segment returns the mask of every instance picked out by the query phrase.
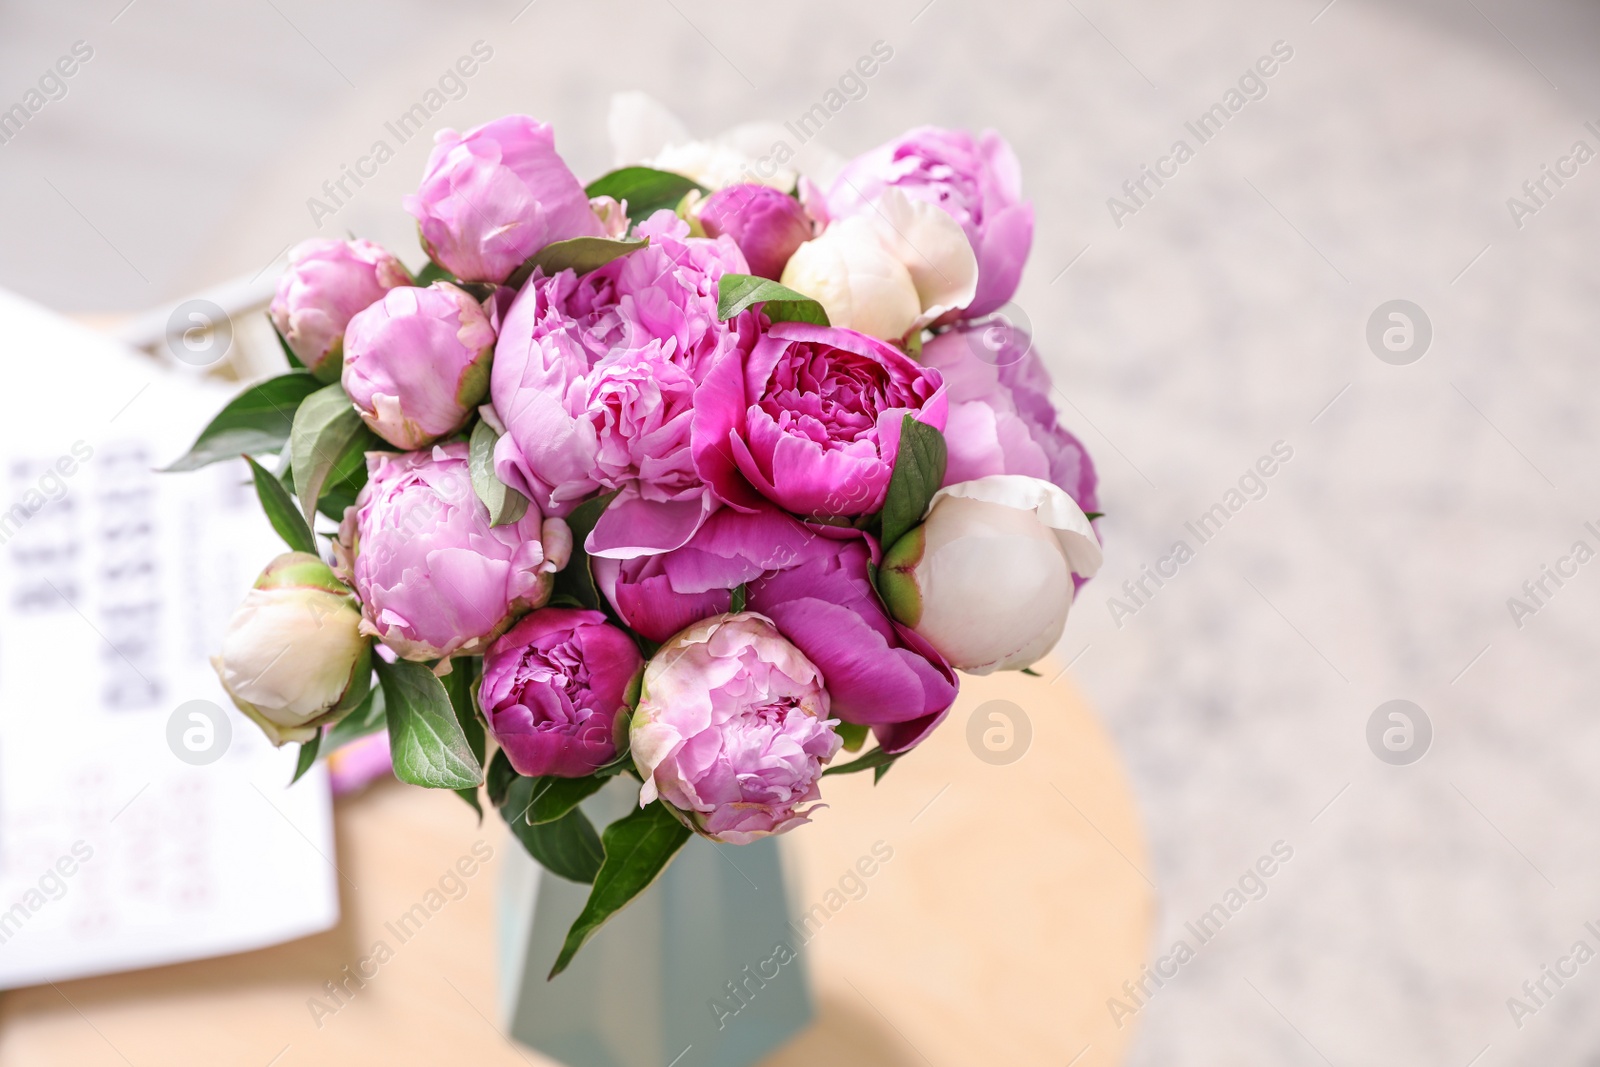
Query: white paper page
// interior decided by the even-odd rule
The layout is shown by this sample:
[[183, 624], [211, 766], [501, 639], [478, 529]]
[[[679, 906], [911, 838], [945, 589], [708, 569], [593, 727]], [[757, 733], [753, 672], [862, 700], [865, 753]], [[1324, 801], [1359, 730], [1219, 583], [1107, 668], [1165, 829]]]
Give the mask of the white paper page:
[[[261, 514], [241, 463], [227, 463], [189, 474], [154, 474], [179, 455], [236, 389], [208, 387], [191, 374], [167, 369], [101, 336], [0, 290], [0, 734], [0, 989], [254, 949], [327, 929], [338, 921], [338, 884], [327, 779], [320, 765], [290, 790], [295, 747], [277, 750], [231, 705], [209, 664], [228, 618], [264, 564], [284, 549]], [[221, 731], [187, 713], [208, 705], [221, 711]]]

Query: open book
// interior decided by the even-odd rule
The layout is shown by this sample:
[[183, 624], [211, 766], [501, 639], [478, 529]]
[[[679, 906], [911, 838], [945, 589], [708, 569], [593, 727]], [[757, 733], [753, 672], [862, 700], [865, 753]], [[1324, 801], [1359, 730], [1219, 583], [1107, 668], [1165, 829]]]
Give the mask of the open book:
[[154, 473], [181, 453], [228, 394], [0, 290], [0, 351], [5, 353], [7, 385], [0, 428], [0, 989], [249, 950], [328, 929], [338, 921], [338, 884], [327, 780], [320, 765], [289, 790], [295, 754], [275, 749], [232, 707], [209, 665], [229, 616], [265, 562], [284, 549], [262, 518], [242, 464], [227, 462], [190, 475]]

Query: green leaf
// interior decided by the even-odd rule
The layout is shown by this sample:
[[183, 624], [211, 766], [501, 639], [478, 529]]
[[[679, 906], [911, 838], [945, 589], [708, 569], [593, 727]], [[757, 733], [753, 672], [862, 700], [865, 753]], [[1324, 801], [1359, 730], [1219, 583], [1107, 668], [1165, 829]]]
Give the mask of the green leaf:
[[416, 286], [425, 288], [440, 280], [454, 284], [457, 280], [448, 269], [430, 259], [414, 276]]
[[556, 821], [562, 818], [584, 800], [604, 786], [608, 779], [597, 777], [571, 778], [542, 777], [530, 779], [534, 784], [531, 791], [526, 809], [522, 814], [525, 821], [534, 825]]
[[260, 502], [271, 525], [290, 548], [296, 551], [317, 555], [318, 551], [316, 540], [289, 493], [278, 479], [249, 456], [244, 456], [251, 469]]
[[324, 740], [331, 752], [353, 741], [386, 727], [386, 707], [381, 686], [372, 686], [363, 702], [348, 715], [341, 719], [326, 731]]
[[874, 785], [878, 784], [891, 768], [898, 757], [896, 757], [874, 768]]
[[880, 516], [881, 526], [880, 544], [886, 552], [909, 530], [921, 523], [930, 501], [943, 483], [948, 453], [943, 435], [938, 429], [918, 421], [910, 414], [903, 417], [898, 453]]
[[364, 456], [374, 438], [364, 425], [341, 386], [337, 383], [320, 388], [306, 398], [295, 415], [290, 437], [291, 461], [296, 490], [307, 525], [311, 527], [324, 487], [350, 475], [355, 466], [364, 463]]
[[613, 492], [587, 501], [577, 507], [565, 518], [573, 540], [571, 557], [567, 566], [556, 575], [553, 593], [570, 597], [586, 608], [610, 611], [609, 604], [605, 603], [594, 582], [588, 556], [583, 544], [616, 493]]
[[530, 803], [535, 779], [519, 777], [510, 786], [501, 814], [510, 829], [533, 857], [550, 872], [574, 882], [592, 883], [600, 869], [605, 853], [599, 836], [582, 809], [573, 808], [563, 817], [552, 822], [530, 824], [521, 816]]
[[[486, 741], [485, 728], [476, 711], [475, 685], [479, 660], [472, 657], [457, 657], [452, 662], [452, 672], [441, 679], [449, 696], [459, 724], [473, 754], [481, 767], [485, 759]], [[478, 787], [474, 787], [455, 790], [477, 813], [481, 824], [483, 810], [478, 795]]]
[[[822, 776], [855, 773], [870, 769], [885, 769], [899, 758], [898, 754], [890, 754], [879, 748], [875, 748], [865, 755], [848, 763], [831, 766], [822, 771]], [[881, 778], [881, 773], [877, 776]]]
[[460, 725], [445, 686], [425, 665], [403, 660], [390, 664], [378, 659], [375, 664], [384, 695], [395, 777], [412, 784], [433, 788], [462, 789], [478, 785], [483, 779], [482, 767]]
[[322, 737], [320, 730], [311, 740], [300, 744], [296, 769], [289, 785], [295, 784], [313, 765], [317, 758]]
[[851, 752], [859, 752], [871, 730], [868, 726], [850, 723], [841, 722], [835, 729], [843, 741], [843, 750]]
[[341, 521], [347, 508], [353, 505], [357, 495], [367, 482], [368, 474], [365, 459], [367, 451], [381, 450], [386, 447], [373, 434], [362, 450], [353, 450], [348, 458], [352, 464], [348, 472], [338, 469], [331, 473], [328, 482], [324, 485], [318, 504], [318, 511], [335, 522]]
[[478, 787], [472, 787], [455, 790], [453, 791], [473, 808], [477, 814], [480, 826], [483, 818], [483, 808], [480, 800]]
[[494, 472], [493, 455], [499, 435], [488, 422], [480, 419], [470, 435], [469, 470], [474, 492], [488, 509], [491, 527], [515, 523], [526, 514], [530, 501], [519, 492], [505, 485]]
[[725, 274], [720, 277], [718, 288], [718, 317], [722, 320], [729, 319], [755, 304], [764, 303], [763, 311], [771, 322], [794, 321], [826, 326], [830, 324], [827, 314], [819, 302], [769, 279], [749, 275]]
[[1091, 521], [1098, 519], [1103, 517], [1105, 513], [1097, 511], [1085, 512], [1085, 517]]
[[692, 190], [706, 191], [704, 187], [683, 175], [641, 166], [631, 166], [615, 170], [595, 180], [585, 190], [587, 197], [609, 196], [619, 201], [627, 200], [627, 213], [631, 222], [639, 222], [662, 208], [674, 208]]
[[192, 471], [216, 462], [247, 454], [277, 453], [289, 438], [297, 409], [306, 398], [322, 387], [308, 372], [296, 371], [254, 385], [230, 401], [204, 429], [186, 454], [164, 470], [171, 472]]
[[738, 614], [745, 610], [748, 597], [747, 583], [741, 583], [731, 591], [729, 613]]
[[631, 812], [608, 826], [603, 833], [604, 858], [585, 906], [571, 927], [549, 977], [553, 978], [567, 967], [580, 949], [609, 918], [651, 885], [678, 851], [690, 839], [691, 833], [659, 800]]
[[488, 766], [486, 777], [486, 789], [491, 804], [498, 808], [504, 806], [510, 787], [518, 776], [503, 749], [497, 749]]
[[477, 714], [476, 703], [476, 689], [478, 661], [475, 657], [461, 656], [452, 660], [452, 670], [440, 680], [449, 696], [454, 713], [471, 750], [481, 767], [485, 756], [486, 738], [484, 723]]
[[541, 270], [547, 278], [570, 268], [578, 275], [586, 274], [621, 256], [648, 246], [648, 238], [628, 240], [583, 236], [551, 243], [527, 259], [507, 280], [505, 284], [519, 290], [536, 269]]
[[1042, 677], [1041, 673], [1029, 667], [1025, 667], [1021, 669], [1021, 673], [1028, 676], [1036, 678]]
[[[364, 452], [354, 453], [330, 475], [328, 483], [324, 486], [318, 505], [318, 512], [336, 522], [341, 521], [347, 508], [353, 505], [355, 499], [369, 478]], [[292, 460], [287, 442], [281, 454], [277, 478], [289, 492], [294, 493]], [[371, 446], [367, 451], [388, 448], [383, 442], [373, 435], [368, 438]]]

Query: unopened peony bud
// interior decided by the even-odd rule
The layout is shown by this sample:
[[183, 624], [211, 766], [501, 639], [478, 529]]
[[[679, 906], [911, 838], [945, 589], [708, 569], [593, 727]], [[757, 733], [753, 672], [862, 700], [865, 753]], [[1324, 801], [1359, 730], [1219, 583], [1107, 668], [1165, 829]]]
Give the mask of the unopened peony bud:
[[556, 152], [551, 127], [527, 117], [512, 114], [461, 133], [446, 128], [438, 133], [417, 193], [404, 197], [404, 208], [417, 220], [422, 242], [431, 259], [466, 281], [502, 282], [530, 256], [553, 242], [580, 236], [602, 236], [602, 226], [579, 182]]
[[320, 728], [336, 722], [364, 700], [370, 686], [371, 642], [359, 632], [361, 613], [354, 596], [322, 561], [310, 554], [294, 552], [279, 556], [265, 569], [230, 621], [220, 653], [211, 660], [223, 685], [241, 711], [258, 724], [274, 745], [313, 739]]
[[1028, 667], [1051, 650], [1062, 633], [1074, 592], [1073, 573], [1090, 578], [1101, 565], [1101, 550], [1086, 515], [1065, 491], [1041, 479], [1015, 475], [995, 475], [943, 488], [934, 497], [925, 522], [902, 537], [884, 556], [878, 584], [894, 616], [921, 636], [954, 667], [975, 674]]
[[707, 236], [714, 238], [725, 234], [732, 238], [746, 258], [752, 274], [777, 281], [795, 250], [812, 237], [813, 225], [803, 206], [793, 197], [766, 185], [746, 183], [726, 187], [711, 195], [698, 210], [698, 220]]
[[360, 597], [364, 613], [363, 632], [377, 637], [403, 658], [423, 662], [457, 654], [477, 655], [510, 626], [516, 615], [544, 604], [550, 597], [556, 573], [568, 563], [572, 547], [571, 531], [561, 518], [544, 518], [534, 505], [515, 523], [491, 527], [489, 512], [471, 487], [467, 443], [453, 442], [422, 451], [397, 455], [375, 451], [367, 455], [369, 479], [344, 517], [335, 551], [343, 576], [348, 577]]
[[482, 305], [468, 293], [443, 281], [426, 288], [397, 287], [352, 319], [347, 335], [343, 386], [365, 423], [386, 440], [401, 449], [414, 450], [461, 428], [487, 393], [495, 329]]
[[347, 325], [353, 316], [382, 298], [387, 289], [413, 284], [409, 274], [395, 257], [374, 243], [359, 239], [348, 241], [313, 239], [301, 243], [289, 252], [289, 266], [280, 278], [268, 314], [293, 354], [319, 379], [331, 383], [339, 378], [343, 355], [343, 341]]

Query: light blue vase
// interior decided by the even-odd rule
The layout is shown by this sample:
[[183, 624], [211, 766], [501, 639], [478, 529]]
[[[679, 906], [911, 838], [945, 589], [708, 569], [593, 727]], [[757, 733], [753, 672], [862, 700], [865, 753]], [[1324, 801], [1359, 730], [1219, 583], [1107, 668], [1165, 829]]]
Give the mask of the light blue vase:
[[[511, 1037], [570, 1067], [748, 1067], [786, 1041], [812, 1021], [812, 1005], [791, 913], [776, 839], [768, 838], [746, 846], [719, 845], [695, 836], [656, 883], [615, 916], [584, 946], [568, 969], [552, 981], [545, 980], [569, 927], [587, 899], [589, 888], [545, 872], [519, 847], [508, 848], [500, 904], [501, 1012]], [[582, 806], [598, 830], [637, 802], [638, 783], [621, 775]]]

